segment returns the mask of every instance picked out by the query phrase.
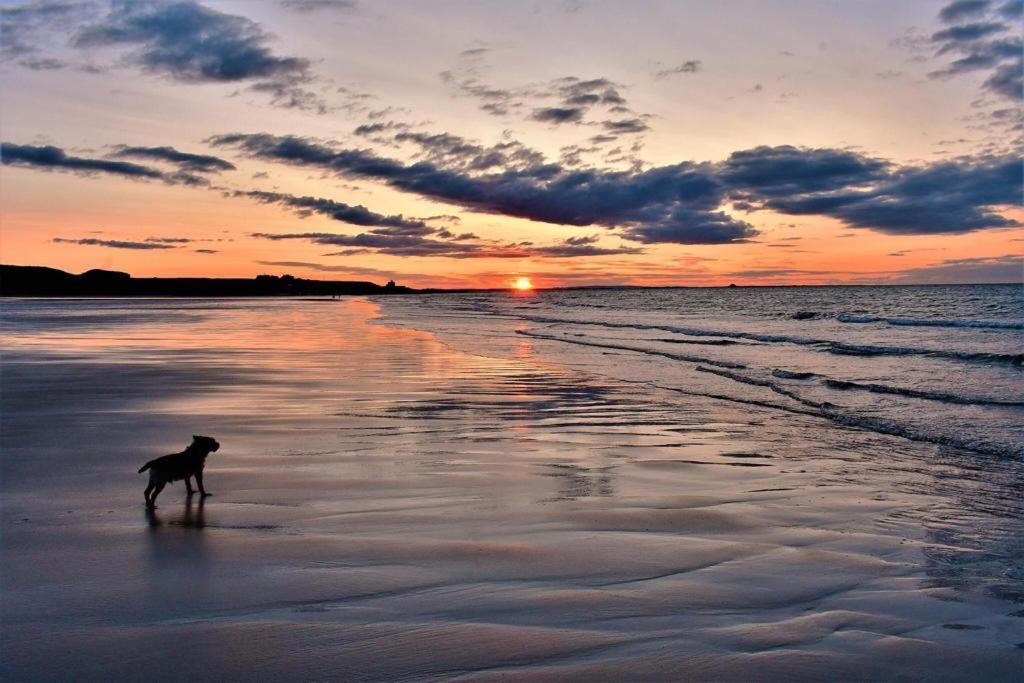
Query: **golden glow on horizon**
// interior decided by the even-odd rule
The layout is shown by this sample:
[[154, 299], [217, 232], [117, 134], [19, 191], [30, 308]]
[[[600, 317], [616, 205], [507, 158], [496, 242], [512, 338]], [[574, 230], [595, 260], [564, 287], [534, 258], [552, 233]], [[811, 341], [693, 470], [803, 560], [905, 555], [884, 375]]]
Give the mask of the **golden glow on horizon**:
[[533, 289], [533, 285], [529, 277], [519, 277], [512, 281], [512, 287], [519, 291], [528, 291]]

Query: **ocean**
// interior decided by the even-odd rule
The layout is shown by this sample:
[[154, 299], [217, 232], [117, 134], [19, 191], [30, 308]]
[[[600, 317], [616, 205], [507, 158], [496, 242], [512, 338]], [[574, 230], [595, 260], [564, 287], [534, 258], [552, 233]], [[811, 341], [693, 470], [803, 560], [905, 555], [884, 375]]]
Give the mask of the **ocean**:
[[517, 296], [501, 293], [420, 296], [382, 301], [390, 321], [430, 329], [463, 350], [512, 357], [525, 339], [547, 361], [598, 375], [680, 392], [822, 417], [822, 430], [838, 424], [993, 456], [1024, 459], [1024, 295], [1018, 285], [964, 286], [798, 287], [647, 289], [640, 288], [543, 291]]

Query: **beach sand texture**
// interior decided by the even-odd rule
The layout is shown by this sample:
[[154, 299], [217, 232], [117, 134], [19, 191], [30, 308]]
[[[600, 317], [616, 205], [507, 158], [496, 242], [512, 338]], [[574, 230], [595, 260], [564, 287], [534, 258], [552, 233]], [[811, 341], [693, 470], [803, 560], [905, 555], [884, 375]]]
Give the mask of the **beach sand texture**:
[[[535, 357], [525, 335], [506, 359], [454, 350], [430, 334], [376, 321], [377, 303], [361, 301], [203, 301], [7, 302], [0, 402], [2, 461], [2, 672], [4, 680], [401, 680], [445, 678], [459, 680], [1020, 680], [1024, 670], [1024, 595], [1020, 568], [1007, 563], [1022, 539], [1019, 462], [937, 460], [933, 446], [837, 426], [811, 444], [800, 438], [818, 418], [664, 391], [557, 367]], [[208, 460], [205, 481], [213, 497], [188, 501], [180, 481], [164, 490], [152, 515], [144, 512], [142, 463], [185, 447], [194, 433], [214, 436], [223, 446]]]

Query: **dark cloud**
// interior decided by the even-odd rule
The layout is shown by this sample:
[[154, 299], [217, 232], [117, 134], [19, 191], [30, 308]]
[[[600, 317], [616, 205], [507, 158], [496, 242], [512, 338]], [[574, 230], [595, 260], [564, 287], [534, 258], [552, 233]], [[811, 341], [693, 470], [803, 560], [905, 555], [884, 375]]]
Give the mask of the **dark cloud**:
[[992, 92], [1007, 98], [1019, 100], [1024, 99], [1024, 61], [1018, 56], [1017, 60], [1000, 65], [984, 82], [983, 87]]
[[390, 121], [386, 122], [378, 122], [360, 125], [353, 130], [354, 135], [367, 137], [368, 136], [378, 135], [395, 130], [408, 130], [411, 125], [401, 122]]
[[517, 169], [544, 164], [544, 156], [516, 141], [508, 141], [487, 147], [471, 142], [462, 137], [446, 133], [434, 134], [414, 132], [401, 132], [393, 136], [392, 140], [397, 143], [408, 143], [417, 146], [420, 153], [418, 157], [440, 166], [450, 169], [458, 169], [469, 172], [481, 171], [498, 167], [506, 169]]
[[212, 173], [237, 169], [232, 163], [215, 156], [190, 153], [180, 151], [168, 146], [152, 147], [128, 146], [119, 146], [114, 155], [118, 157], [138, 158], [169, 162], [178, 165], [182, 170], [205, 173]]
[[[0, 8], [0, 55], [5, 59], [16, 58], [39, 52], [39, 44], [46, 44], [46, 34], [53, 29], [66, 29], [76, 24], [92, 11], [91, 3], [73, 1], [45, 0]], [[55, 59], [24, 60], [21, 65], [36, 69], [41, 64], [55, 64]]]
[[329, 11], [350, 12], [354, 10], [358, 7], [358, 3], [354, 0], [281, 0], [280, 4], [285, 7], [300, 13], [310, 13], [322, 11]]
[[350, 256], [374, 253], [373, 249], [363, 248], [352, 248], [334, 252], [324, 253], [323, 256]]
[[205, 254], [213, 254], [220, 253], [219, 250], [208, 249], [204, 248], [201, 248], [192, 250], [196, 253]]
[[641, 171], [568, 170], [556, 164], [543, 164], [494, 173], [472, 174], [426, 162], [408, 164], [363, 150], [339, 148], [305, 138], [286, 136], [233, 134], [210, 139], [213, 145], [238, 147], [251, 156], [262, 159], [322, 169], [343, 177], [375, 179], [397, 189], [481, 212], [502, 214], [541, 222], [579, 226], [594, 225], [618, 229], [642, 241], [670, 241], [673, 234], [686, 243], [719, 243], [744, 240], [756, 233], [749, 224], [712, 211], [724, 201], [723, 188], [710, 164], [684, 163]]
[[[1017, 101], [1024, 99], [1024, 48], [1018, 31], [1012, 36], [999, 36], [1012, 28], [1005, 20], [1017, 21], [1020, 17], [1022, 2], [1014, 0], [993, 8], [992, 3], [967, 0], [958, 0], [944, 7], [940, 12], [940, 18], [953, 25], [931, 35], [931, 42], [937, 49], [937, 56], [953, 54], [961, 55], [946, 67], [928, 74], [933, 78], [944, 78], [975, 71], [987, 71], [988, 75], [983, 82], [983, 89], [998, 96]], [[956, 23], [963, 19], [972, 20], [967, 23]]]
[[313, 112], [319, 114], [327, 114], [331, 109], [321, 96], [305, 87], [306, 78], [299, 78], [288, 75], [254, 83], [247, 90], [268, 95], [272, 106], [287, 109], [294, 109]]
[[535, 109], [531, 115], [532, 120], [556, 125], [564, 123], [577, 123], [583, 121], [583, 116], [586, 110], [581, 107], [548, 107], [544, 108]]
[[944, 77], [972, 71], [990, 69], [998, 66], [1004, 62], [1011, 64], [1024, 48], [1019, 37], [986, 41], [981, 41], [960, 50], [965, 56], [953, 61], [947, 68], [928, 74], [932, 77]]
[[786, 196], [839, 189], [885, 177], [888, 166], [886, 162], [845, 150], [825, 149], [808, 149], [785, 145], [775, 147], [763, 146], [735, 152], [720, 166], [720, 174], [729, 185], [744, 192], [749, 191], [758, 196]]
[[521, 100], [523, 94], [510, 89], [498, 88], [482, 83], [476, 73], [475, 69], [463, 70], [443, 70], [439, 75], [442, 81], [452, 87], [458, 95], [470, 97], [481, 101], [480, 109], [494, 116], [505, 116], [514, 110], [522, 108], [523, 104]]
[[[1022, 166], [1019, 158], [983, 157], [978, 159], [948, 161], [917, 167], [896, 168], [879, 177], [872, 169], [858, 182], [850, 176], [850, 188], [803, 192], [794, 184], [792, 194], [760, 193], [767, 208], [793, 215], [824, 215], [834, 217], [851, 227], [868, 228], [881, 232], [900, 235], [964, 233], [983, 229], [1013, 227], [1020, 224], [995, 212], [997, 207], [1021, 204]], [[821, 186], [812, 179], [808, 187]]]
[[72, 44], [79, 48], [118, 47], [128, 49], [122, 60], [145, 71], [187, 83], [250, 83], [248, 90], [269, 95], [274, 106], [326, 113], [329, 109], [320, 97], [305, 86], [313, 80], [307, 59], [276, 55], [268, 45], [272, 37], [260, 25], [245, 17], [220, 12], [190, 0], [120, 0], [114, 2], [108, 14], [97, 22], [82, 27], [73, 37]]
[[676, 207], [666, 218], [656, 222], [644, 223], [624, 228], [620, 233], [624, 238], [644, 243], [707, 244], [720, 244], [744, 242], [758, 233], [749, 223], [733, 218], [722, 212], [692, 210], [682, 207]]
[[155, 179], [174, 184], [199, 185], [207, 183], [204, 179], [183, 171], [169, 173], [150, 167], [129, 162], [71, 156], [60, 148], [53, 146], [20, 145], [11, 143], [1, 143], [0, 148], [0, 160], [4, 165], [8, 165], [45, 170], [62, 170], [85, 174], [102, 173], [137, 179]]
[[335, 220], [355, 225], [385, 227], [405, 230], [409, 234], [425, 234], [435, 231], [421, 220], [407, 219], [400, 215], [385, 215], [374, 212], [361, 205], [351, 205], [328, 199], [309, 196], [296, 196], [282, 193], [258, 191], [234, 191], [231, 196], [252, 198], [263, 203], [279, 204], [295, 209], [301, 216], [307, 216], [315, 213], [328, 216]]
[[170, 244], [180, 244], [193, 242], [190, 238], [172, 237], [151, 237], [144, 240], [147, 242]]
[[675, 75], [684, 74], [690, 74], [698, 72], [701, 68], [702, 64], [700, 60], [689, 60], [673, 67], [659, 69], [655, 73], [655, 78], [661, 80]]
[[480, 211], [557, 224], [614, 228], [625, 238], [647, 243], [715, 244], [744, 241], [757, 234], [753, 227], [718, 210], [725, 201], [737, 201], [750, 209], [765, 208], [792, 215], [821, 215], [835, 217], [851, 227], [868, 228], [892, 234], [944, 234], [1013, 226], [1017, 223], [996, 213], [999, 207], [1020, 204], [1021, 164], [1017, 158], [981, 157], [906, 168], [848, 150], [764, 147], [736, 152], [719, 164], [685, 162], [668, 166], [624, 172], [590, 169], [568, 169], [556, 164], [543, 164], [498, 172], [474, 174], [425, 162], [408, 164], [363, 150], [338, 148], [305, 138], [239, 134], [213, 138], [212, 144], [235, 146], [257, 158], [322, 169], [343, 176], [378, 180], [400, 190]]
[[991, 0], [955, 0], [941, 9], [939, 16], [942, 21], [949, 23], [971, 18], [985, 12], [991, 4]]
[[1006, 24], [998, 22], [979, 22], [954, 26], [937, 32], [932, 35], [932, 42], [942, 43], [953, 42], [953, 43], [972, 42], [1006, 30], [1009, 28]]
[[73, 244], [87, 246], [98, 246], [111, 248], [135, 250], [154, 250], [173, 249], [177, 247], [167, 244], [147, 241], [143, 242], [112, 240], [108, 240], [93, 238], [70, 239], [69, 238], [53, 238], [53, 242], [58, 243]]
[[74, 37], [74, 44], [79, 47], [125, 46], [134, 49], [127, 59], [146, 70], [186, 82], [230, 82], [302, 74], [308, 67], [308, 62], [301, 58], [276, 56], [267, 46], [269, 35], [256, 23], [244, 17], [222, 13], [189, 0], [174, 2], [115, 2], [109, 14], [100, 22], [85, 27]]
[[639, 133], [649, 129], [648, 125], [640, 118], [630, 118], [632, 119], [610, 120], [602, 122], [602, 126], [608, 131], [615, 134], [624, 134]]
[[529, 120], [555, 125], [588, 123], [587, 116], [596, 110], [603, 116], [609, 114], [635, 114], [628, 106], [626, 98], [620, 93], [621, 85], [603, 77], [587, 79], [570, 76], [555, 79], [544, 83], [512, 88], [496, 88], [480, 81], [479, 51], [467, 51], [462, 54], [474, 59], [464, 59], [459, 68], [441, 72], [440, 78], [460, 95], [479, 99], [481, 109], [493, 115], [525, 114]]
[[1000, 6], [998, 10], [999, 14], [1004, 18], [1014, 20], [1022, 18], [1024, 15], [1024, 0], [1010, 0]]

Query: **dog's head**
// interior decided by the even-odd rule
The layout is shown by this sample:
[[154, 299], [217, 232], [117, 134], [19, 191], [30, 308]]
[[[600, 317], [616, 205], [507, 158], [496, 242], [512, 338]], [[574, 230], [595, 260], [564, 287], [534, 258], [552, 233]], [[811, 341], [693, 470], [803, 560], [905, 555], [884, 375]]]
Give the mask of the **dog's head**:
[[206, 436], [193, 435], [193, 442], [192, 447], [207, 452], [216, 452], [219, 448], [220, 444], [214, 438]]

